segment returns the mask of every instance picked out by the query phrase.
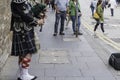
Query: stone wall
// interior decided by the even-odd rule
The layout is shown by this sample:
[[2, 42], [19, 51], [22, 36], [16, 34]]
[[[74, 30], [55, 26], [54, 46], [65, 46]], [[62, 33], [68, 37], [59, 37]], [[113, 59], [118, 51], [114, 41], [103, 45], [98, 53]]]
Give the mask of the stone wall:
[[7, 59], [9, 54], [10, 54], [11, 50], [10, 52], [11, 48], [11, 40], [10, 25], [11, 14], [10, 11], [10, 1], [12, 0], [0, 0], [0, 71], [2, 67]]
[[[11, 47], [12, 41], [11, 43], [12, 34], [11, 36], [12, 33], [10, 31], [10, 21], [11, 17], [10, 8], [10, 4], [11, 0], [0, 0], [0, 71], [1, 69], [5, 63], [5, 61], [6, 61], [8, 57], [11, 52]], [[39, 0], [38, 0], [39, 2], [41, 1]], [[43, 2], [45, 1], [43, 0], [42, 0]]]

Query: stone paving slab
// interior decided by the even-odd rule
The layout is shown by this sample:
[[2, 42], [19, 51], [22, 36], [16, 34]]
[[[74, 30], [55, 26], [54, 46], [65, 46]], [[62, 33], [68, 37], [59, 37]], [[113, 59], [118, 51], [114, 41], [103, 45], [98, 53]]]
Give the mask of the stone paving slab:
[[5, 75], [1, 77], [0, 80], [16, 80], [17, 79], [16, 76]]
[[79, 69], [73, 68], [55, 68], [53, 69], [46, 69], [45, 72], [45, 76], [54, 77], [78, 77], [79, 76], [80, 77], [82, 75]]
[[39, 77], [35, 80], [56, 80], [56, 77]]
[[86, 77], [88, 78], [80, 77], [57, 77], [56, 80], [94, 80], [94, 78], [92, 77]]
[[44, 51], [40, 52], [39, 57], [39, 63], [69, 63], [67, 52], [62, 50], [63, 51], [57, 50], [52, 51], [48, 50], [49, 51]]
[[91, 76], [100, 77], [106, 77], [113, 76], [110, 71], [106, 70], [99, 70], [99, 67], [98, 69], [86, 70], [81, 70], [81, 74], [82, 73], [84, 77], [93, 77]]
[[[7, 63], [8, 63], [10, 64], [5, 64], [5, 66], [2, 71], [2, 74], [0, 76], [0, 80], [15, 80], [16, 79], [17, 71], [17, 57], [10, 57], [9, 59], [8, 57]], [[14, 62], [14, 63], [13, 64], [13, 62]], [[15, 64], [16, 64], [16, 65], [15, 66]]]
[[91, 70], [95, 69], [95, 70], [99, 69], [97, 70], [107, 70], [107, 67], [103, 64], [105, 63], [97, 62], [86, 62], [86, 64], [87, 64], [89, 69]]
[[115, 77], [95, 77], [95, 80], [116, 80]]
[[65, 41], [79, 41], [79, 39], [74, 37], [66, 37], [62, 39]]
[[47, 56], [52, 57], [66, 57], [67, 55], [67, 51], [63, 50], [52, 50], [54, 51], [50, 50], [46, 50], [48, 51], [42, 51], [39, 53], [40, 57], [47, 57], [45, 56], [49, 57]]
[[62, 63], [60, 64], [65, 63], [69, 63], [69, 61], [67, 57], [40, 57], [39, 62], [40, 63], [60, 63], [58, 64]]

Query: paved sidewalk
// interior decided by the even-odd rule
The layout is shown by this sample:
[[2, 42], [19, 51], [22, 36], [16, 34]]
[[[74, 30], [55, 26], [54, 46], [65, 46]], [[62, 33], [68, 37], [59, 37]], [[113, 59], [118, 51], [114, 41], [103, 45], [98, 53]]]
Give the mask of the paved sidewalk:
[[[54, 22], [55, 16], [54, 12], [53, 12], [49, 9], [47, 14], [48, 16], [48, 17], [44, 26], [43, 31], [44, 32], [39, 32], [39, 27], [35, 29], [40, 39], [41, 45], [41, 49], [37, 54], [32, 57], [32, 60], [30, 69], [30, 73], [35, 75], [39, 77], [35, 80], [118, 80], [120, 79], [119, 75], [120, 75], [118, 71], [118, 73], [107, 64], [107, 60], [109, 56], [110, 55], [105, 55], [102, 57], [107, 56], [106, 61], [104, 62], [99, 55], [100, 53], [103, 54], [107, 54], [107, 53], [99, 43], [89, 35], [87, 30], [86, 30], [82, 24], [81, 28], [82, 26], [82, 32], [85, 34], [76, 38], [73, 34], [71, 28], [71, 21], [67, 30], [65, 30], [66, 35], [64, 36], [57, 35], [56, 37], [53, 36]], [[17, 58], [15, 57], [9, 57], [5, 66], [1, 74], [0, 79], [1, 80], [16, 80], [17, 76]], [[81, 0], [83, 4], [81, 5], [84, 5], [84, 2], [85, 1]], [[113, 72], [113, 71], [117, 73], [115, 75]], [[85, 0], [87, 1], [89, 0]]]

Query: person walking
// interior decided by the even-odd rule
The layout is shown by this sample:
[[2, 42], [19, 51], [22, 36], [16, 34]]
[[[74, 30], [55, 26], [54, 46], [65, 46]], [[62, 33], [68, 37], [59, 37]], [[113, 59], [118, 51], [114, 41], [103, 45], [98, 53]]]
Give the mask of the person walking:
[[[56, 15], [54, 16], [56, 16], [54, 28], [54, 32], [53, 36], [57, 36], [58, 30], [59, 21], [62, 21], [61, 22], [59, 34], [61, 35], [65, 35], [64, 30], [64, 24], [66, 17], [66, 12], [68, 9], [69, 1], [67, 0], [55, 0], [55, 5]], [[61, 19], [62, 20], [60, 20], [60, 19]]]
[[55, 0], [51, 0], [51, 5], [53, 12], [55, 9], [54, 5], [55, 1]]
[[109, 2], [110, 6], [111, 16], [114, 16], [114, 9], [117, 5], [116, 1], [114, 0], [110, 0]]
[[120, 4], [120, 0], [116, 0], [117, 5], [119, 5]]
[[[71, 0], [69, 5], [69, 9], [70, 13], [69, 11], [71, 19], [72, 20], [72, 24], [73, 34], [76, 34], [76, 11], [77, 13], [76, 8], [76, 0]], [[82, 14], [81, 13], [80, 4], [78, 4], [78, 35], [82, 35], [82, 33], [80, 31], [80, 27], [81, 23], [80, 18]]]
[[11, 10], [12, 14], [11, 19], [11, 29], [9, 30], [13, 31], [12, 46], [11, 55], [14, 56], [18, 56], [19, 58], [18, 62], [19, 68], [18, 79], [16, 80], [34, 80], [38, 77], [29, 74], [28, 71], [30, 65], [32, 54], [35, 54], [37, 51], [35, 44], [34, 28], [34, 26], [41, 24], [43, 24], [43, 20], [42, 19], [38, 20], [35, 20], [33, 14], [32, 16], [31, 8], [26, 0], [12, 0], [11, 3]]
[[96, 24], [94, 28], [94, 35], [96, 35], [96, 33], [95, 33], [97, 28], [99, 25], [100, 23], [101, 25], [101, 29], [103, 33], [105, 32], [104, 29], [103, 25], [104, 27], [104, 22], [103, 11], [102, 4], [102, 0], [99, 0], [97, 3], [96, 11], [97, 15], [98, 13], [99, 19], [96, 19]]
[[92, 14], [93, 17], [94, 13], [97, 3], [97, 0], [92, 0], [90, 6]]

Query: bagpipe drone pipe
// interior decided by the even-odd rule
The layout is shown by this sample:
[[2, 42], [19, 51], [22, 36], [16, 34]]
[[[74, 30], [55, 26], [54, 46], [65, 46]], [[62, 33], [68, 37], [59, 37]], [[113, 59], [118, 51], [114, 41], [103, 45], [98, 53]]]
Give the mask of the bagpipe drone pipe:
[[[47, 12], [46, 7], [46, 5], [41, 3], [36, 3], [36, 5], [34, 5], [31, 9], [35, 17], [39, 19], [43, 19], [44, 21], [46, 14], [46, 10]], [[40, 31], [41, 33], [42, 31], [42, 26], [44, 25], [38, 25], [41, 26]]]

